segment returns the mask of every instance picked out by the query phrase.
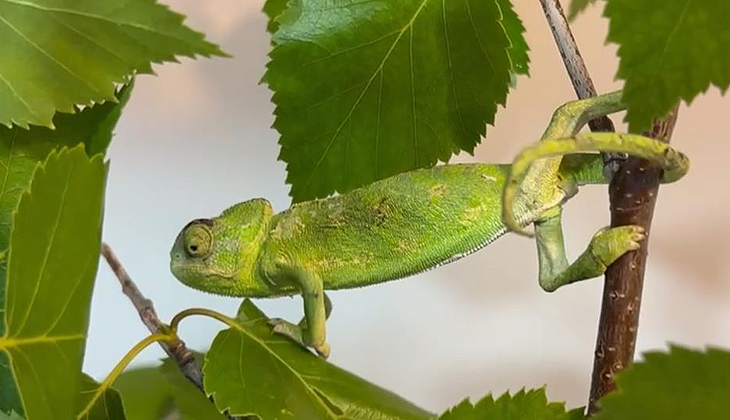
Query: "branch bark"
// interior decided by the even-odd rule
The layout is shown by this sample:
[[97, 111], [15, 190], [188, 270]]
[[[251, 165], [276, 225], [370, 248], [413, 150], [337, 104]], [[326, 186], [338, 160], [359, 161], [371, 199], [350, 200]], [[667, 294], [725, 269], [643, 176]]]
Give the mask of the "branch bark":
[[[108, 244], [102, 242], [101, 253], [119, 281], [123, 292], [129, 299], [137, 311], [140, 318], [151, 333], [164, 332], [165, 324], [161, 322], [154, 308], [152, 301], [144, 296], [138, 288]], [[173, 359], [184, 376], [204, 394], [202, 366], [193, 353], [188, 349], [183, 341], [178, 338], [175, 342], [171, 343], [158, 342], [164, 351]], [[234, 417], [227, 415], [230, 420], [246, 419], [244, 417]]]
[[[621, 167], [614, 177], [609, 187], [611, 215], [611, 226], [640, 225], [646, 229], [647, 237], [639, 250], [625, 254], [610, 266], [606, 272], [595, 354], [588, 410], [588, 414], [594, 414], [598, 409], [597, 401], [605, 394], [615, 389], [614, 377], [616, 373], [628, 366], [633, 360], [637, 335], [644, 275], [647, 260], [649, 233], [662, 170], [644, 159], [631, 157]], [[651, 131], [643, 134], [669, 143], [679, 113], [676, 105], [667, 117], [655, 120]]]
[[[625, 156], [613, 155], [604, 155], [604, 170], [613, 177], [609, 189], [611, 216], [611, 227], [632, 224], [643, 226], [646, 230], [647, 238], [639, 250], [625, 254], [610, 266], [606, 272], [598, 330], [588, 409], [588, 415], [597, 412], [597, 401], [605, 394], [615, 389], [614, 375], [632, 362], [634, 355], [648, 246], [648, 235], [653, 214], [661, 172], [656, 166], [643, 159], [630, 157], [624, 162]], [[542, 6], [569, 76], [579, 98], [594, 96], [596, 91], [563, 12], [559, 0], [540, 0]], [[665, 118], [655, 120], [652, 130], [644, 135], [669, 142], [677, 117], [678, 107], [676, 106]], [[589, 125], [592, 131], [614, 131], [613, 124], [606, 117], [605, 120], [593, 120]]]

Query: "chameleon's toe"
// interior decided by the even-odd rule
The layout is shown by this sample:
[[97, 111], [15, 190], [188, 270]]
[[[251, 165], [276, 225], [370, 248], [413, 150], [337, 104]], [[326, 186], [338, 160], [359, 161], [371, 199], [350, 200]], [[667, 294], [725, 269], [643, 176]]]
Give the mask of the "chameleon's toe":
[[302, 329], [298, 326], [282, 319], [278, 318], [272, 318], [267, 321], [272, 328], [272, 332], [276, 334], [282, 335], [288, 338], [303, 347], [307, 347], [303, 339], [303, 334]]
[[314, 347], [317, 352], [323, 359], [327, 359], [329, 357], [331, 350], [331, 346], [326, 342]]
[[628, 225], [611, 228], [601, 229], [594, 237], [591, 244], [591, 251], [597, 260], [605, 266], [609, 265], [622, 255], [627, 252], [639, 249], [642, 241], [646, 239], [645, 228], [635, 225]]

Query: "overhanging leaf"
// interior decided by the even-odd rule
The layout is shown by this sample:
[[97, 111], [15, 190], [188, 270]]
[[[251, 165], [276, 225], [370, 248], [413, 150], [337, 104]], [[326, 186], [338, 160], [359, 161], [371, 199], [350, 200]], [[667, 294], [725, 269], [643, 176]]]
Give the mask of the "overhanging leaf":
[[235, 327], [218, 333], [206, 357], [204, 368], [204, 385], [207, 392], [212, 395], [219, 410], [229, 409], [231, 415], [258, 415], [262, 420], [279, 419], [320, 419], [337, 418], [341, 415], [350, 420], [387, 419], [419, 420], [432, 419], [433, 415], [413, 405], [394, 394], [326, 362], [282, 337], [273, 335], [265, 317], [249, 300], [245, 300], [240, 307]]
[[600, 409], [595, 420], [642, 419], [646, 420], [659, 419], [725, 419], [730, 411], [730, 351], [710, 348], [704, 352], [671, 345], [669, 352], [648, 352], [643, 355], [644, 360], [633, 364], [616, 376], [617, 391], [608, 394], [599, 401]]
[[203, 34], [194, 31], [182, 24], [185, 17], [152, 0], [0, 0], [0, 119], [0, 124], [10, 127], [12, 122], [24, 128], [31, 124], [53, 127], [52, 118], [55, 112], [74, 112], [76, 103], [88, 105], [114, 99], [114, 84], [126, 83], [134, 73], [152, 73], [151, 62], [176, 61], [175, 56], [226, 55], [217, 46], [206, 41]]
[[87, 329], [92, 287], [99, 259], [103, 196], [106, 170], [100, 154], [90, 160], [81, 146], [74, 148], [51, 153], [44, 165], [36, 170], [30, 189], [22, 196], [14, 219], [10, 240], [5, 320], [5, 332], [0, 341], [0, 349], [9, 359], [17, 389], [22, 399], [26, 417], [30, 420], [51, 418], [66, 419], [73, 417], [80, 381], [80, 372]]
[[528, 53], [529, 49], [524, 36], [525, 28], [521, 20], [515, 12], [510, 0], [496, 0], [502, 13], [502, 24], [510, 41], [510, 45], [508, 52], [512, 66], [512, 72], [517, 75], [529, 75], [529, 58]]
[[568, 18], [571, 22], [573, 20], [589, 6], [598, 0], [571, 0], [570, 2]]
[[281, 159], [287, 163], [287, 182], [292, 185], [291, 196], [297, 201], [343, 192], [385, 177], [415, 168], [433, 166], [438, 160], [446, 161], [459, 150], [471, 152], [484, 134], [487, 123], [493, 123], [498, 104], [505, 104], [512, 68], [508, 51], [510, 43], [503, 26], [501, 10], [495, 1], [469, 0], [370, 1], [348, 0], [333, 4], [325, 0], [294, 0], [276, 20], [281, 25], [274, 36], [274, 46], [264, 79], [274, 92], [272, 100], [276, 105], [274, 126], [281, 135]]
[[[120, 395], [115, 389], [107, 388], [100, 397], [94, 404], [89, 411], [83, 411], [77, 416], [78, 420], [126, 420], [125, 412]], [[100, 386], [98, 383], [86, 374], [81, 374], [81, 383], [79, 397], [77, 401], [77, 411], [80, 411], [87, 406], [94, 393]]]
[[468, 399], [463, 401], [440, 416], [438, 420], [519, 420], [523, 419], [540, 420], [574, 420], [583, 419], [582, 409], [573, 410], [569, 412], [565, 411], [564, 403], [548, 403], [544, 388], [526, 391], [522, 390], [511, 396], [507, 391], [495, 401], [490, 393], [476, 404], [472, 404]]
[[719, 1], [609, 0], [603, 14], [611, 20], [607, 40], [618, 44], [620, 61], [617, 77], [625, 80], [622, 100], [628, 107], [625, 119], [629, 124], [630, 132], [640, 132], [648, 128], [653, 118], [665, 115], [681, 99], [689, 104], [698, 94], [707, 90], [710, 85], [717, 86], [724, 94], [730, 83], [730, 1]]
[[275, 33], [279, 26], [279, 24], [276, 19], [286, 8], [288, 0], [266, 0], [262, 10], [266, 15], [268, 19], [267, 27], [267, 31], [272, 34]]

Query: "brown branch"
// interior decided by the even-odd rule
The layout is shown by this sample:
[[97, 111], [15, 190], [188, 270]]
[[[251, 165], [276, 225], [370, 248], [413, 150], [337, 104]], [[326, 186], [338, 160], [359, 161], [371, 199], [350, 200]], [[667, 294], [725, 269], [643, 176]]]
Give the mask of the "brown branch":
[[[123, 293], [128, 297], [136, 309], [142, 322], [146, 325], [151, 333], [165, 332], [167, 326], [162, 323], [157, 315], [152, 302], [142, 294], [108, 244], [102, 242], [101, 253], [121, 284]], [[188, 349], [183, 341], [177, 338], [173, 343], [158, 342], [165, 352], [173, 359], [184, 376], [204, 394], [202, 366], [193, 353]], [[243, 418], [227, 416], [232, 420]]]
[[[643, 159], [631, 157], [621, 167], [611, 182], [609, 190], [611, 213], [611, 226], [634, 225], [643, 226], [647, 232], [647, 237], [639, 250], [625, 254], [610, 266], [606, 272], [601, 312], [599, 323], [588, 410], [588, 414], [594, 414], [598, 410], [597, 402], [605, 394], [615, 389], [614, 375], [629, 365], [633, 360], [638, 327], [639, 315], [648, 247], [648, 237], [662, 171], [655, 165]], [[665, 142], [669, 142], [679, 112], [676, 105], [667, 117], [655, 120], [652, 130], [643, 134]]]

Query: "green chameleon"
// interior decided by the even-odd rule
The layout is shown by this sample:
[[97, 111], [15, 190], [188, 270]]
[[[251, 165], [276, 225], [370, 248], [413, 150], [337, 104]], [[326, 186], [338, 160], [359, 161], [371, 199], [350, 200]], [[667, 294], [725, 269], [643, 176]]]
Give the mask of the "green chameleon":
[[646, 235], [640, 226], [625, 226], [601, 229], [593, 237], [585, 251], [570, 265], [566, 259], [561, 223], [561, 206], [576, 193], [580, 185], [608, 183], [601, 158], [597, 151], [622, 152], [649, 159], [663, 167], [663, 182], [672, 182], [682, 177], [690, 167], [687, 157], [664, 143], [638, 135], [609, 133], [577, 133], [590, 119], [624, 110], [620, 91], [588, 99], [567, 103], [556, 111], [541, 141], [524, 149], [512, 164], [450, 164], [398, 174], [341, 195], [296, 204], [275, 215], [267, 199], [254, 199], [234, 205], [214, 219], [195, 219], [182, 229], [171, 251], [171, 270], [180, 281], [194, 288], [217, 294], [244, 297], [272, 297], [302, 294], [305, 315], [299, 325], [272, 318], [273, 331], [289, 337], [301, 345], [313, 348], [324, 358], [331, 352], [324, 333], [332, 305], [323, 290], [355, 288], [407, 277], [453, 261], [479, 250], [509, 231], [520, 233], [530, 224], [534, 225], [539, 264], [539, 285], [548, 292], [567, 284], [601, 275], [609, 264], [628, 251], [637, 249]]

